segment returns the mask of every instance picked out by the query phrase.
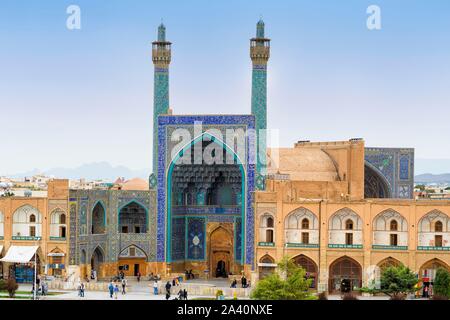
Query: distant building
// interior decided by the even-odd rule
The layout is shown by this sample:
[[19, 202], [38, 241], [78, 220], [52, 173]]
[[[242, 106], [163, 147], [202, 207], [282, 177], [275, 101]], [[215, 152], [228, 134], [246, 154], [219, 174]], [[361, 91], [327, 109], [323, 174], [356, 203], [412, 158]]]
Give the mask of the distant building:
[[44, 196], [22, 197], [24, 196], [0, 197], [0, 257], [17, 257], [35, 247], [28, 258], [29, 262], [19, 263], [0, 262], [0, 276], [7, 277], [15, 277], [18, 282], [32, 282], [34, 272], [33, 261], [36, 253], [39, 274], [44, 274], [61, 277], [67, 273], [68, 257], [68, 243], [69, 239], [68, 228], [69, 221], [68, 206], [68, 180], [47, 180], [48, 188], [48, 194]]

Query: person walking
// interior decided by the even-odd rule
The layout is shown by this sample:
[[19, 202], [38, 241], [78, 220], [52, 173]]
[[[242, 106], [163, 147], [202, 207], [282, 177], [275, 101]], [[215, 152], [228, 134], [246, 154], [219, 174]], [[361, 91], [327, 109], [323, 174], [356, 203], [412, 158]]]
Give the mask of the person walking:
[[111, 281], [108, 287], [110, 295], [110, 298], [113, 298], [114, 288], [113, 282]]
[[117, 299], [118, 298], [119, 288], [118, 284], [116, 284], [114, 288], [114, 299]]
[[81, 281], [78, 285], [77, 290], [78, 288], [78, 296], [81, 297], [82, 296], [81, 289]]
[[126, 294], [126, 290], [127, 282], [125, 278], [123, 278], [121, 284], [122, 282], [122, 295]]
[[139, 271], [137, 274], [137, 281], [139, 284], [141, 276], [140, 272]]
[[170, 294], [171, 285], [169, 281], [167, 281], [165, 288], [166, 288], [166, 292], [170, 293], [168, 294], [170, 295]]
[[158, 282], [155, 280], [153, 284], [154, 294], [154, 295], [158, 295]]
[[84, 297], [85, 290], [85, 286], [84, 283], [81, 283], [80, 288], [80, 296], [83, 297]]
[[166, 290], [166, 300], [169, 300], [171, 295], [170, 291], [171, 287], [170, 281], [167, 281], [165, 288]]
[[187, 300], [188, 294], [187, 290], [185, 288], [183, 291], [183, 296], [184, 300]]

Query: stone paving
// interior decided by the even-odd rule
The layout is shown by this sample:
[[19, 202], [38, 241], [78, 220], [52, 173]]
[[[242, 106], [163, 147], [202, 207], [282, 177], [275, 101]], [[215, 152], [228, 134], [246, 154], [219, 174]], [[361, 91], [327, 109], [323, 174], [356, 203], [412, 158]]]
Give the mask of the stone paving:
[[[142, 281], [139, 283], [132, 282], [128, 291], [124, 296], [119, 292], [117, 299], [117, 301], [122, 300], [165, 300], [165, 294], [153, 295], [153, 287], [151, 287], [151, 282], [147, 281]], [[49, 296], [39, 297], [42, 300], [112, 300], [116, 301], [116, 299], [111, 299], [108, 291], [85, 291], [85, 297], [78, 297], [78, 291], [72, 290], [50, 290], [50, 292], [61, 292], [61, 294]], [[194, 285], [219, 287], [224, 285], [224, 281], [214, 281], [210, 282], [204, 281], [189, 282]], [[388, 300], [389, 296], [358, 296], [358, 300]], [[215, 298], [211, 295], [206, 296], [204, 295], [188, 295], [188, 299]], [[20, 284], [18, 291], [31, 291], [31, 285], [27, 284]], [[328, 300], [341, 300], [341, 295], [329, 295]], [[173, 293], [170, 300], [174, 299], [180, 287], [176, 287], [172, 292]], [[232, 296], [226, 296], [226, 299], [232, 299]], [[416, 300], [427, 300], [429, 299], [417, 298]], [[239, 298], [239, 300], [249, 299], [247, 298]]]

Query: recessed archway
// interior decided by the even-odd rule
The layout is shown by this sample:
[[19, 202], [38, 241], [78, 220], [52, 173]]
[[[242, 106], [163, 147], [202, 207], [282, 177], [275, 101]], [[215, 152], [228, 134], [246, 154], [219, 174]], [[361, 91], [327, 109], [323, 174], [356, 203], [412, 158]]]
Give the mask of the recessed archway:
[[274, 273], [275, 271], [276, 266], [275, 261], [270, 255], [267, 254], [260, 258], [258, 265], [259, 277], [259, 279], [263, 279], [268, 276]]
[[232, 269], [233, 255], [233, 235], [225, 228], [220, 226], [211, 232], [209, 244], [210, 251], [209, 255], [210, 265], [210, 269], [212, 272], [213, 277], [219, 277], [226, 278]]
[[119, 233], [147, 233], [147, 209], [137, 201], [133, 200], [127, 204], [122, 207], [119, 211], [119, 218], [118, 216], [119, 224]]
[[434, 283], [435, 278], [437, 270], [441, 268], [445, 269], [450, 272], [450, 266], [438, 258], [434, 258], [424, 263], [421, 267], [419, 271], [419, 278], [422, 289], [422, 297], [429, 297], [429, 289]]
[[377, 265], [380, 269], [381, 272], [386, 269], [390, 267], [398, 267], [402, 265], [404, 265], [400, 261], [392, 257], [387, 257], [379, 262]]
[[[194, 270], [200, 261], [204, 261], [210, 271], [210, 276], [214, 277], [218, 274], [222, 276], [232, 270], [235, 263], [243, 262], [245, 250], [244, 242], [247, 238], [242, 234], [246, 224], [245, 215], [245, 207], [246, 203], [245, 192], [246, 175], [244, 167], [239, 157], [231, 148], [218, 138], [206, 132], [191, 141], [176, 154], [168, 167], [167, 174], [167, 234], [171, 237], [166, 244], [167, 261], [179, 265], [192, 263], [194, 272], [204, 272], [200, 269]], [[196, 229], [203, 230], [211, 228], [211, 220], [200, 217], [195, 219], [188, 214], [204, 212], [211, 216], [215, 217], [227, 215], [229, 219], [226, 223], [232, 226], [224, 228], [229, 234], [228, 239], [232, 246], [222, 250], [203, 249], [214, 247], [215, 241], [211, 241], [216, 235], [212, 232], [209, 239], [205, 237], [203, 232], [194, 235], [190, 230], [196, 219]], [[196, 149], [199, 148], [203, 154], [213, 147], [216, 156], [222, 153], [223, 163], [211, 165], [204, 163], [204, 159], [199, 163]], [[191, 254], [195, 251], [202, 254]]]
[[302, 267], [306, 272], [306, 276], [308, 279], [312, 279], [312, 281], [310, 287], [313, 288], [317, 288], [318, 270], [317, 264], [310, 258], [305, 255], [301, 254], [297, 256], [292, 258], [292, 262], [293, 260], [297, 265]]
[[102, 203], [102, 202], [98, 201], [95, 205], [92, 211], [91, 232], [93, 234], [102, 234], [106, 232], [106, 213], [105, 208]]
[[364, 167], [364, 198], [391, 198], [392, 192], [389, 183], [385, 177], [381, 173], [378, 169], [368, 162], [366, 160]]
[[101, 266], [104, 262], [104, 258], [105, 256], [103, 251], [98, 245], [93, 252], [92, 256], [91, 257], [91, 271], [95, 271], [96, 272], [98, 278], [101, 274]]
[[120, 251], [118, 258], [118, 272], [122, 272], [126, 276], [136, 276], [140, 275], [147, 274], [147, 264], [146, 262], [148, 257], [146, 253], [143, 249], [136, 245], [130, 245]]
[[362, 268], [360, 264], [355, 260], [347, 256], [345, 256], [335, 260], [329, 267], [329, 289], [330, 293], [336, 293], [340, 292], [343, 293], [350, 292], [362, 286]]

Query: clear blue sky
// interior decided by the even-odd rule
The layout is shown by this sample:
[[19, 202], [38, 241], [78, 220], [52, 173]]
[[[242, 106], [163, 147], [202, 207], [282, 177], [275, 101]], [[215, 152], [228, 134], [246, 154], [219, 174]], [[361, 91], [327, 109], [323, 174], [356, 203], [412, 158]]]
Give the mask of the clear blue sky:
[[[134, 169], [151, 167], [153, 71], [150, 42], [156, 39], [156, 29], [162, 17], [167, 28], [167, 38], [174, 43], [170, 77], [171, 106], [175, 113], [250, 113], [251, 65], [249, 54], [249, 38], [254, 36], [256, 23], [261, 15], [266, 23], [266, 35], [272, 39], [272, 50], [269, 64], [268, 127], [280, 129], [281, 145], [290, 146], [299, 139], [322, 140], [344, 140], [354, 137], [364, 137], [367, 146], [412, 147], [416, 148], [416, 158], [450, 159], [450, 0], [343, 1], [229, 1], [190, 0], [186, 1], [52, 0], [42, 1], [0, 0], [0, 148], [2, 152], [0, 174], [21, 172], [35, 168], [72, 167], [88, 162], [105, 161]], [[366, 27], [366, 8], [373, 3], [381, 7], [382, 30], [370, 32]], [[66, 7], [74, 3], [81, 7], [82, 30], [69, 31], [66, 27]], [[448, 167], [436, 171], [450, 171], [450, 160]]]

